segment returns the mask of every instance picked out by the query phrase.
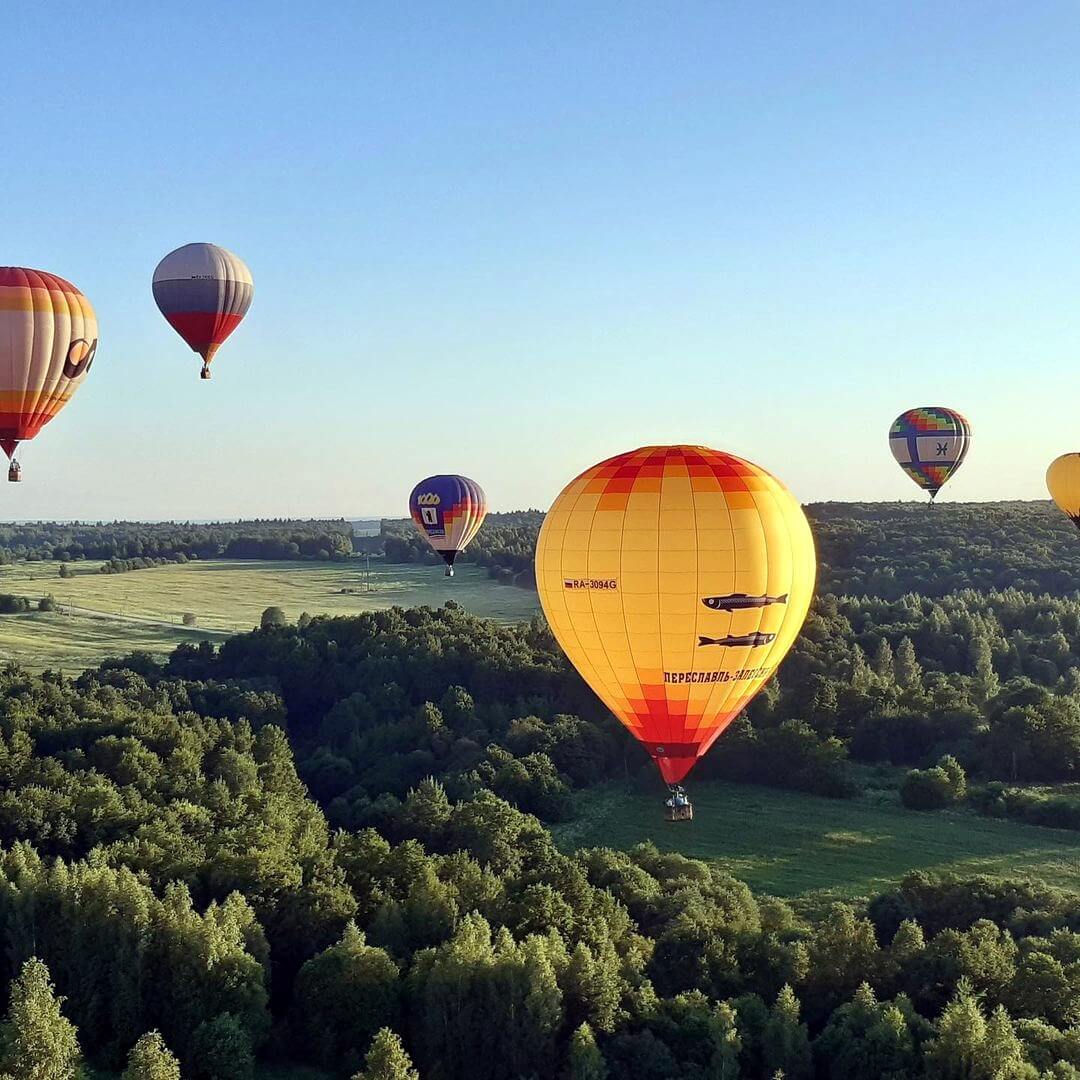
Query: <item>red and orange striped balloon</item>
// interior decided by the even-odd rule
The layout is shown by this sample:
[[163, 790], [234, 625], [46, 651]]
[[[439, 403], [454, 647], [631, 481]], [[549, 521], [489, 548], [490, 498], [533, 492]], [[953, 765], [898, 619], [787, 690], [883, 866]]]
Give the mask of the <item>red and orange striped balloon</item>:
[[0, 269], [0, 446], [11, 459], [19, 443], [33, 438], [66, 405], [91, 369], [98, 343], [97, 319], [89, 300], [71, 283], [50, 273], [18, 267], [4, 267]]

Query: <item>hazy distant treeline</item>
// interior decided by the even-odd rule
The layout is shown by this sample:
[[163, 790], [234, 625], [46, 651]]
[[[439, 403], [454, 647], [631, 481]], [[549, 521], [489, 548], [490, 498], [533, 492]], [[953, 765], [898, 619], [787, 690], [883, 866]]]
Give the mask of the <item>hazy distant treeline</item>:
[[166, 522], [53, 523], [43, 522], [0, 525], [0, 564], [24, 559], [69, 562], [84, 559], [122, 560], [143, 559], [163, 559], [167, 560], [221, 558], [278, 560], [283, 559], [331, 560], [348, 557], [352, 551], [351, 527], [343, 520], [304, 520], [268, 519], [220, 523], [199, 524]]
[[[909, 592], [938, 597], [967, 587], [983, 590], [1015, 588], [1036, 593], [1068, 594], [1080, 585], [1080, 536], [1073, 525], [1048, 502], [930, 504], [896, 503], [816, 503], [805, 507], [817, 544], [819, 560], [818, 593], [865, 595], [895, 600]], [[543, 513], [536, 511], [491, 515], [461, 560], [486, 567], [495, 579], [534, 588], [533, 555]], [[438, 561], [408, 522], [384, 522], [384, 546], [388, 562]]]
[[[480, 532], [470, 545], [461, 560], [487, 568], [492, 577], [500, 582], [535, 588], [533, 561], [537, 535], [545, 515], [539, 509], [512, 512], [489, 514]], [[397, 563], [435, 563], [440, 561], [425, 540], [418, 535], [410, 520], [384, 520], [382, 531], [383, 548], [387, 561]]]

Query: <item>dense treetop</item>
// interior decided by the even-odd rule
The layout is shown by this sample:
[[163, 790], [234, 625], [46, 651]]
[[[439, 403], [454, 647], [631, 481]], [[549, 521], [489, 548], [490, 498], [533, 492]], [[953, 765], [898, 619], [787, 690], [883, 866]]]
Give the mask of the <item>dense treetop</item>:
[[[15, 1076], [73, 1076], [79, 1060], [145, 1077], [248, 1077], [256, 1056], [287, 1057], [344, 1076], [509, 1080], [521, 1077], [808, 1077], [1075, 1077], [1080, 1058], [1080, 896], [1029, 882], [911, 876], [863, 908], [840, 904], [809, 918], [751, 890], [715, 866], [642, 844], [627, 853], [595, 848], [566, 854], [522, 804], [591, 780], [618, 761], [621, 736], [560, 662], [542, 626], [496, 627], [451, 607], [269, 626], [214, 648], [180, 648], [164, 665], [136, 655], [86, 673], [77, 680], [0, 671], [0, 981], [12, 987], [0, 1047]], [[819, 610], [795, 672], [813, 680], [818, 663], [855, 666], [842, 685], [900, 695], [938, 693], [937, 677], [971, 702], [1002, 695], [949, 653], [949, 621], [975, 617], [1050, 630], [1077, 617], [1075, 602], [973, 596], [950, 606], [848, 602]], [[1005, 683], [1033, 709], [1070, 696], [1071, 660], [1060, 659], [1065, 672], [1049, 685], [1021, 673]], [[790, 732], [781, 688], [740, 738]], [[904, 633], [888, 667], [883, 648], [860, 668], [853, 633], [871, 633], [874, 611], [881, 641]], [[905, 632], [937, 610], [947, 621], [918, 653]], [[18, 1072], [28, 1044], [51, 1071]], [[819, 750], [833, 738], [798, 720]], [[294, 746], [313, 782], [307, 790], [294, 764]], [[381, 757], [381, 779], [364, 771]]]
[[[151, 1080], [247, 1078], [261, 1056], [379, 1080], [564, 1080], [772, 1077], [1080, 1080], [1080, 895], [1031, 881], [913, 875], [865, 902], [804, 911], [753, 892], [718, 866], [641, 845], [630, 851], [557, 849], [545, 824], [574, 814], [574, 790], [617, 778], [655, 799], [654, 767], [567, 664], [542, 620], [500, 627], [452, 605], [287, 623], [270, 608], [261, 628], [221, 644], [182, 645], [166, 661], [132, 654], [71, 679], [0, 669], [0, 980], [10, 1004], [0, 1033], [0, 1074], [73, 1078], [81, 1063]], [[859, 795], [859, 762], [909, 773], [900, 792], [908, 806], [959, 805], [1077, 828], [1080, 812], [1068, 790], [1029, 787], [1080, 780], [1080, 601], [1073, 583], [1080, 542], [1067, 522], [1035, 503], [984, 507], [887, 505], [810, 508], [822, 556], [822, 587], [801, 637], [775, 677], [694, 774], [774, 784], [847, 799]], [[478, 553], [497, 574], [524, 584], [540, 515], [495, 516]]]

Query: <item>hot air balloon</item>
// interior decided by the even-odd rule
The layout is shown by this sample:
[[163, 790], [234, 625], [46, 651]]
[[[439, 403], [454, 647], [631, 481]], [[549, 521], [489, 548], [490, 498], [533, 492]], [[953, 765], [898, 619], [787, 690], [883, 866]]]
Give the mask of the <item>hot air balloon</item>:
[[210, 379], [210, 365], [218, 349], [239, 324], [250, 307], [253, 297], [253, 280], [249, 269], [238, 256], [214, 244], [192, 243], [176, 249], [160, 261], [153, 275], [153, 294], [160, 311], [181, 337], [203, 360], [201, 378]]
[[18, 443], [31, 439], [62, 409], [83, 382], [92, 365], [99, 341], [96, 316], [88, 299], [66, 280], [45, 272], [15, 267], [4, 267], [0, 269], [0, 445], [11, 461], [8, 478], [11, 482], [21, 480], [21, 468], [14, 457]]
[[889, 433], [889, 443], [891, 452], [906, 474], [921, 488], [929, 492], [931, 500], [963, 462], [971, 443], [971, 425], [964, 416], [952, 409], [941, 407], [925, 407], [911, 409], [903, 413], [894, 421]]
[[477, 534], [487, 513], [486, 498], [480, 486], [474, 481], [459, 475], [436, 475], [421, 481], [412, 491], [409, 502], [411, 516], [418, 531], [447, 564], [446, 575], [452, 577], [455, 558]]
[[652, 756], [673, 792], [668, 810], [678, 809], [686, 798], [679, 785], [699, 759], [768, 680], [796, 638], [810, 604], [816, 572], [813, 538], [801, 507], [782, 484], [762, 468], [733, 455], [701, 446], [648, 446], [610, 458], [586, 470], [564, 488], [547, 514], [539, 535], [535, 560], [537, 585], [542, 606], [557, 641], [584, 679]]
[[1056, 458], [1048, 468], [1046, 476], [1047, 487], [1053, 500], [1060, 510], [1070, 518], [1076, 526], [1080, 529], [1080, 453], [1067, 453]]

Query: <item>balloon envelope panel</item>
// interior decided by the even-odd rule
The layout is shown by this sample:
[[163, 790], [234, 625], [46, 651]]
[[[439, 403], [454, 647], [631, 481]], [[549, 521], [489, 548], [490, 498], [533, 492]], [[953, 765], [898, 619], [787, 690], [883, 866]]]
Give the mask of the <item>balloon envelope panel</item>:
[[96, 352], [98, 333], [96, 317], [89, 300], [71, 283], [47, 272], [15, 267], [0, 268], [0, 443], [10, 457], [17, 442], [31, 438], [64, 407], [89, 372]]
[[158, 264], [153, 277], [153, 292], [156, 303], [167, 320], [191, 348], [209, 362], [218, 348], [236, 328], [250, 307], [253, 297], [253, 280], [249, 269], [238, 256], [216, 245], [204, 243], [187, 244], [170, 253]]
[[487, 511], [485, 494], [476, 482], [460, 475], [436, 475], [421, 481], [412, 491], [409, 502], [410, 514], [418, 531], [434, 549], [446, 558], [463, 550], [479, 531]]
[[963, 462], [970, 445], [971, 425], [962, 414], [944, 407], [922, 407], [906, 411], [895, 420], [889, 432], [890, 450], [907, 475], [921, 488], [934, 496]]
[[554, 635], [582, 676], [651, 754], [669, 784], [680, 781], [770, 677], [795, 640], [810, 604], [816, 572], [813, 540], [802, 509], [784, 486], [766, 471], [736, 456], [702, 447], [660, 445], [622, 454], [586, 470], [562, 491], [546, 517], [537, 543], [536, 576], [541, 602]]

